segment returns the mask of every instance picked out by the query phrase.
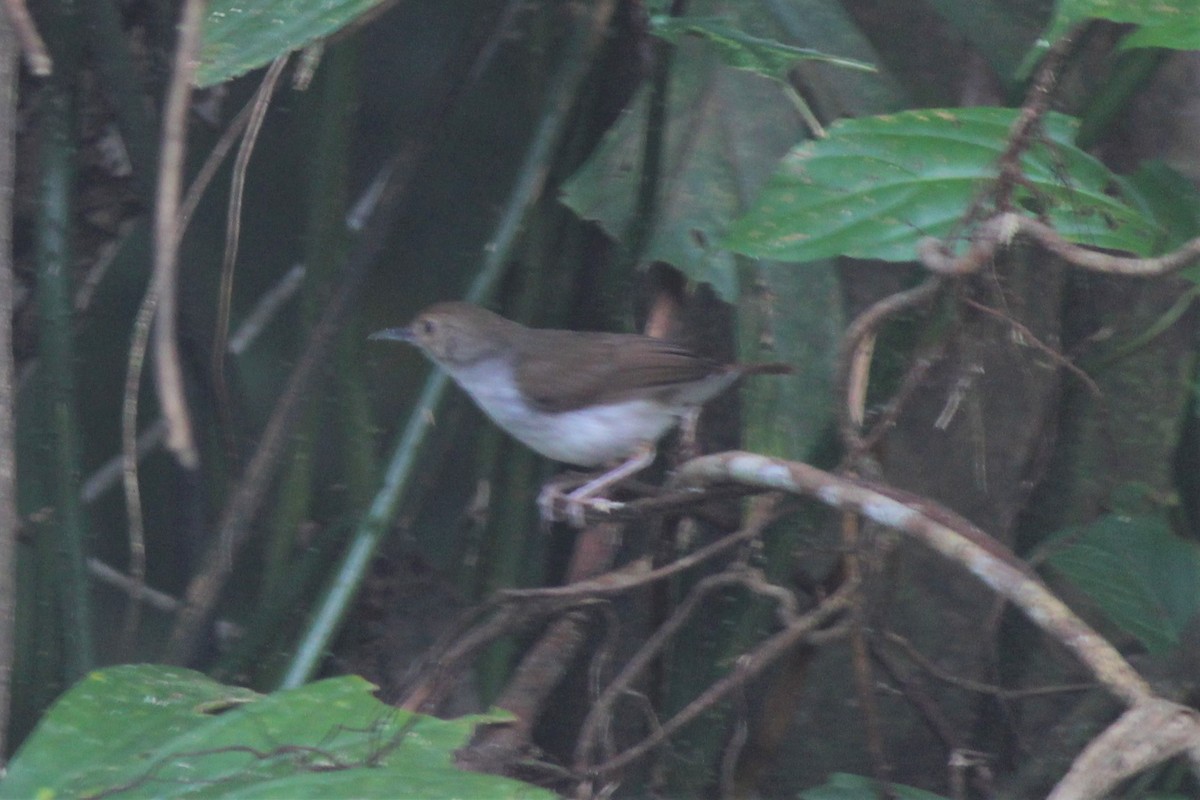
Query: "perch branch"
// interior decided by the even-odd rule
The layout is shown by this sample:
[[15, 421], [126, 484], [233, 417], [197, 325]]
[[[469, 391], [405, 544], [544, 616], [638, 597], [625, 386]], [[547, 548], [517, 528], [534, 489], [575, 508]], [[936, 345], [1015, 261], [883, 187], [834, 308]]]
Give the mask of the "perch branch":
[[682, 465], [674, 480], [677, 485], [700, 485], [730, 481], [811, 496], [834, 508], [853, 511], [917, 539], [949, 559], [959, 563], [996, 592], [1017, 606], [1037, 625], [1071, 650], [1111, 692], [1131, 705], [1153, 696], [1150, 687], [1110, 643], [1089, 627], [1044, 585], [1030, 569], [999, 543], [957, 515], [929, 501], [866, 481], [836, 476], [805, 464], [737, 451], [701, 457]]
[[943, 242], [933, 237], [923, 238], [918, 244], [918, 254], [923, 265], [936, 275], [957, 276], [973, 274], [991, 262], [999, 248], [1010, 244], [1020, 233], [1028, 236], [1052, 254], [1077, 267], [1100, 273], [1138, 277], [1154, 277], [1171, 273], [1200, 259], [1200, 237], [1192, 239], [1170, 253], [1148, 259], [1114, 255], [1071, 244], [1048, 224], [1014, 212], [1005, 212], [997, 215], [983, 223], [976, 232], [968, 249], [963, 255], [955, 257]]

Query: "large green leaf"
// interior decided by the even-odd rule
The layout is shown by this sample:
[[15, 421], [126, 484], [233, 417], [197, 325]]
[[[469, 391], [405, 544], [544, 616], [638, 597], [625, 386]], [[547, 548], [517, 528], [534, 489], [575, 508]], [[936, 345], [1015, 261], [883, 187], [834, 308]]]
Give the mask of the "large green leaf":
[[[725, 66], [705, 43], [686, 37], [677, 49], [669, 95], [657, 218], [642, 256], [645, 261], [662, 261], [674, 265], [695, 281], [710, 283], [728, 301], [738, 296], [737, 271], [732, 254], [715, 246], [725, 227], [745, 206], [753, 192], [766, 180], [774, 163], [799, 137], [798, 117], [777, 83], [759, 75]], [[598, 221], [612, 238], [625, 242], [635, 220], [645, 135], [648, 94], [643, 91], [631, 105], [631, 109], [606, 135], [598, 149], [563, 187], [563, 199], [581, 218]]]
[[1184, 50], [1200, 49], [1200, 13], [1195, 0], [1059, 0], [1054, 17], [1047, 31], [1039, 41], [1039, 48], [1043, 50], [1078, 23], [1091, 18], [1138, 25], [1137, 29], [1122, 41], [1121, 48], [1159, 47]]
[[223, 82], [272, 61], [276, 58], [335, 32], [364, 13], [378, 5], [384, 0], [214, 0], [209, 6], [205, 22], [196, 85], [203, 87]]
[[372, 685], [356, 677], [331, 679], [267, 696], [222, 685], [187, 669], [135, 664], [92, 673], [57, 701], [11, 762], [7, 778], [0, 785], [0, 798], [75, 797], [115, 794], [123, 798], [219, 797], [223, 798], [428, 797], [550, 798], [553, 794], [517, 781], [457, 770], [451, 763], [454, 749], [464, 743], [477, 723], [498, 717], [472, 717], [449, 721], [414, 715], [384, 705], [372, 696]]
[[724, 62], [732, 67], [752, 71], [777, 80], [786, 80], [788, 71], [800, 60], [820, 61], [847, 68], [871, 72], [877, 71], [875, 67], [863, 61], [827, 54], [813, 49], [796, 47], [774, 40], [753, 36], [722, 18], [678, 17], [659, 15], [651, 18], [651, 31], [656, 35], [677, 44], [686, 36], [693, 36], [706, 40], [714, 47]]
[[1127, 516], [1114, 514], [1100, 519], [1085, 528], [1065, 532], [1061, 537], [1071, 545], [1052, 553], [1047, 562], [1084, 592], [1121, 629], [1134, 636], [1153, 654], [1169, 650], [1178, 643], [1180, 633], [1200, 609], [1200, 547], [1175, 535], [1158, 516]]
[[[801, 143], [786, 156], [751, 210], [731, 227], [724, 246], [747, 255], [791, 261], [808, 261], [840, 255], [898, 261], [914, 260], [917, 242], [924, 236], [947, 237], [975, 198], [997, 175], [996, 165], [1017, 111], [998, 107], [916, 111], [840, 121], [831, 127], [828, 139]], [[1045, 211], [1058, 231], [1068, 239], [1096, 247], [1149, 255], [1163, 240], [1166, 232], [1139, 210], [1123, 180], [1071, 143], [1078, 121], [1060, 114], [1049, 114], [1044, 124], [1047, 141], [1031, 147], [1021, 159], [1027, 185], [1017, 189], [1014, 200], [1022, 208]]]
[[[778, 81], [763, 79], [764, 72], [774, 78], [801, 53], [814, 53], [813, 45], [853, 56], [847, 62], [864, 64], [875, 56], [869, 44], [840, 6], [819, 0], [798, 0], [784, 5], [699, 0], [688, 8], [695, 16], [676, 23], [660, 22], [661, 32], [678, 41], [672, 62], [658, 191], [659, 209], [641, 260], [668, 262], [697, 282], [709, 282], [726, 301], [737, 300], [740, 281], [734, 255], [716, 245], [734, 219], [743, 213], [786, 151], [804, 134], [798, 114]], [[635, 227], [647, 122], [647, 93], [637, 96], [585, 164], [563, 186], [563, 201], [583, 218], [598, 222], [613, 239], [629, 245], [629, 233]], [[856, 70], [836, 69], [812, 63], [804, 83], [824, 106], [859, 115], [902, 104], [898, 89], [886, 75], [868, 75]], [[682, 30], [668, 34], [674, 24]], [[697, 35], [676, 36], [688, 30]]]

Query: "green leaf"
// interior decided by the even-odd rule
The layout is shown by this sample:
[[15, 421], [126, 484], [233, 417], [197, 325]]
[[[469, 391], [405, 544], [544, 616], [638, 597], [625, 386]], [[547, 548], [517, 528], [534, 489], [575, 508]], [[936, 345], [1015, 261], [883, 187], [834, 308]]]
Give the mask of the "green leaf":
[[[976, 196], [997, 176], [996, 162], [1006, 146], [1008, 133], [1018, 111], [999, 107], [912, 111], [883, 116], [841, 120], [830, 128], [828, 139], [801, 143], [786, 156], [750, 211], [733, 225], [723, 243], [728, 249], [752, 256], [790, 261], [809, 261], [840, 255], [896, 261], [915, 260], [917, 242], [924, 236], [948, 237]], [[1021, 167], [1029, 186], [1017, 188], [1013, 200], [1020, 209], [1045, 212], [1060, 234], [1073, 242], [1148, 256], [1165, 237], [1165, 231], [1135, 207], [1129, 187], [1100, 163], [1071, 144], [1078, 121], [1052, 113], [1045, 120], [1046, 143], [1035, 144], [1023, 155]]]
[[169, 798], [189, 796], [321, 798], [326, 797], [438, 797], [553, 798], [554, 794], [513, 780], [457, 770], [452, 764], [453, 750], [464, 743], [477, 723], [505, 719], [499, 715], [468, 717], [446, 722], [384, 706], [370, 694], [374, 687], [357, 677], [337, 678], [266, 696], [219, 684], [197, 672], [155, 665], [119, 666], [91, 674], [56, 702], [10, 764], [8, 776], [0, 785], [0, 798], [72, 797], [114, 794], [124, 798]]
[[228, 80], [272, 61], [276, 58], [332, 34], [379, 4], [384, 0], [215, 0], [209, 6], [205, 21], [196, 86], [207, 87]]
[[[728, 68], [702, 42], [685, 38], [675, 53], [669, 92], [662, 168], [658, 190], [659, 208], [642, 260], [671, 263], [694, 281], [709, 283], [729, 302], [738, 297], [738, 275], [733, 255], [715, 244], [732, 219], [745, 208], [747, 199], [765, 182], [777, 160], [799, 137], [799, 119], [777, 83], [747, 71]], [[582, 167], [564, 184], [562, 200], [582, 218], [597, 221], [614, 240], [626, 241], [638, 209], [638, 196], [647, 117], [648, 90], [641, 92]]]
[[684, 36], [696, 36], [714, 45], [722, 60], [731, 67], [752, 71], [777, 80], [786, 81], [788, 72], [799, 60], [815, 60], [851, 69], [872, 72], [878, 71], [873, 65], [858, 60], [830, 55], [812, 49], [796, 47], [773, 40], [752, 36], [721, 18], [675, 17], [660, 15], [651, 18], [651, 33], [677, 45]]
[[1184, 50], [1200, 49], [1200, 17], [1194, 0], [1059, 0], [1054, 18], [1025, 64], [1029, 68], [1050, 45], [1077, 24], [1087, 19], [1103, 19], [1119, 23], [1134, 24], [1140, 26], [1121, 42], [1122, 49], [1157, 47]]
[[[1135, 194], [1145, 212], [1154, 218], [1167, 233], [1162, 247], [1167, 250], [1176, 249], [1188, 241], [1200, 236], [1200, 192], [1192, 182], [1162, 161], [1144, 161], [1135, 173], [1127, 177], [1128, 185]], [[1200, 262], [1178, 271], [1178, 275], [1196, 284], [1200, 284]]]
[[[1200, 192], [1192, 182], [1166, 164], [1160, 161], [1146, 161], [1141, 164], [1136, 172], [1128, 177], [1128, 184], [1147, 213], [1153, 217], [1166, 231], [1166, 237], [1163, 243], [1164, 249], [1171, 250], [1200, 235]], [[1180, 275], [1196, 283], [1200, 283], [1200, 263], [1181, 270]]]
[[[880, 796], [878, 782], [867, 777], [843, 773], [834, 773], [824, 785], [801, 791], [799, 797], [803, 800], [872, 800]], [[887, 785], [896, 800], [946, 800], [942, 796], [918, 789], [897, 784], [891, 783]]]
[[1176, 536], [1162, 519], [1156, 516], [1109, 515], [1085, 527], [1064, 532], [1058, 539], [1071, 544], [1052, 553], [1047, 563], [1078, 587], [1121, 629], [1134, 636], [1153, 654], [1165, 652], [1177, 645], [1180, 633], [1200, 608], [1200, 549], [1193, 543]]

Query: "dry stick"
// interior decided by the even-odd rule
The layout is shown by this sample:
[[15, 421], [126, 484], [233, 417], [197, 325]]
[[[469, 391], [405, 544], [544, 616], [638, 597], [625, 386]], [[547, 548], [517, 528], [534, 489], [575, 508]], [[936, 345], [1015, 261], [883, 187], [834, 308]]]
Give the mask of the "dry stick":
[[839, 477], [802, 463], [735, 451], [697, 458], [681, 466], [674, 481], [680, 485], [700, 485], [730, 481], [812, 496], [832, 507], [855, 512], [915, 538], [951, 560], [961, 564], [993, 590], [1013, 603], [1036, 624], [1073, 652], [1111, 692], [1131, 705], [1152, 698], [1151, 688], [1110, 643], [1089, 627], [1042, 583], [1040, 579], [1007, 549], [954, 513], [930, 501], [901, 494], [890, 488], [866, 481]]
[[[577, 608], [563, 615], [553, 622], [523, 658], [494, 705], [513, 713], [516, 718], [515, 724], [484, 729], [463, 753], [472, 768], [492, 772], [502, 771], [528, 744], [535, 724], [551, 692], [558, 686], [579, 649], [583, 646], [589, 614]], [[584, 580], [611, 566], [623, 525], [608, 523], [591, 526], [580, 534], [568, 576], [569, 581]], [[580, 543], [590, 540], [591, 546], [585, 547]]]
[[[145, 576], [145, 538], [138, 472], [140, 445], [137, 427], [141, 376], [152, 323], [157, 306], [158, 294], [152, 281], [136, 314], [130, 345], [122, 409], [122, 477], [128, 523], [130, 558], [128, 572], [135, 585], [143, 585]], [[223, 160], [247, 124], [253, 100], [234, 118], [211, 151], [187, 192], [178, 212], [179, 236], [187, 228], [192, 214]], [[129, 641], [136, 633], [140, 611], [132, 607], [126, 610], [122, 638]], [[136, 605], [140, 593], [130, 592], [131, 601]], [[165, 426], [165, 419], [158, 423]]]
[[[732, 692], [742, 687], [802, 641], [814, 642], [845, 634], [841, 629], [819, 630], [835, 616], [850, 609], [852, 595], [859, 587], [848, 580], [836, 592], [810, 612], [798, 616], [781, 605], [781, 614], [786, 620], [785, 628], [739, 659], [733, 671], [714, 683], [677, 714], [640, 742], [601, 764], [589, 767], [586, 762], [587, 752], [609, 707], [628, 688], [628, 684], [645, 665], [642, 656], [647, 653], [646, 659], [653, 658], [675, 630], [665, 631], [667, 625], [639, 652], [593, 706], [585, 722], [576, 751], [576, 772], [604, 776], [619, 770], [640, 758], [664, 742], [679, 729], [693, 721]], [[751, 571], [714, 576], [698, 584], [693, 595], [729, 584], [742, 584], [753, 591], [773, 595], [780, 599], [794, 599], [790, 592], [780, 587], [762, 583]], [[678, 612], [667, 623], [679, 619], [678, 627], [683, 621]]]
[[152, 282], [159, 305], [153, 336], [158, 398], [168, 425], [167, 445], [181, 466], [190, 473], [200, 465], [186, 402], [176, 336], [178, 257], [180, 238], [178, 215], [186, 147], [186, 125], [206, 0], [186, 0], [182, 12], [172, 76], [164, 106], [162, 140], [154, 216], [154, 274]]
[[[128, 523], [129, 557], [128, 572], [135, 586], [144, 587], [146, 562], [145, 533], [138, 473], [139, 456], [137, 423], [139, 403], [139, 389], [151, 327], [158, 303], [158, 294], [151, 282], [136, 314], [128, 356], [122, 408], [122, 480]], [[140, 606], [142, 595], [140, 589], [130, 593], [122, 625], [120, 652], [129, 654], [140, 622]], [[164, 440], [168, 427], [165, 420], [161, 418]]]
[[1182, 753], [1189, 757], [1193, 771], [1200, 772], [1200, 715], [1193, 709], [1159, 698], [1152, 698], [1130, 708], [1119, 719], [1092, 741], [1075, 760], [1067, 774], [1049, 795], [1047, 800], [1089, 800], [1093, 798], [1110, 797], [1117, 784], [1137, 773]]
[[[406, 710], [417, 712], [430, 712], [437, 709], [446, 693], [457, 683], [457, 677], [483, 649], [501, 637], [519, 632], [534, 623], [579, 603], [552, 601], [530, 604], [517, 604], [495, 601], [468, 610], [463, 616], [464, 622], [455, 624], [423, 658], [421, 665], [412, 671], [416, 678], [397, 705]], [[471, 620], [494, 610], [495, 614], [483, 622], [469, 627]]]
[[1048, 108], [1059, 72], [1069, 52], [1073, 49], [1076, 33], [1072, 31], [1057, 40], [1044, 57], [1032, 82], [1024, 103], [1017, 118], [1009, 129], [1007, 147], [997, 160], [998, 172], [997, 179], [984, 187], [976, 196], [959, 221], [957, 230], [963, 230], [987, 216], [983, 211], [984, 205], [989, 199], [993, 201], [993, 207], [1002, 212], [1010, 211], [1012, 204], [1011, 200], [1014, 187], [1027, 184], [1021, 168], [1021, 155], [1035, 142], [1043, 118]]
[[498, 595], [501, 600], [516, 601], [530, 599], [548, 599], [579, 600], [624, 593], [655, 583], [690, 569], [741, 543], [757, 537], [771, 517], [763, 517], [760, 521], [756, 521], [697, 550], [656, 569], [648, 569], [653, 560], [649, 557], [640, 558], [619, 569], [587, 580], [556, 587], [515, 590], [504, 590]]
[[15, 392], [12, 347], [12, 326], [14, 299], [14, 287], [12, 257], [12, 205], [15, 169], [17, 41], [10, 23], [0, 15], [0, 774], [4, 773], [11, 708], [12, 673], [15, 654], [16, 554], [19, 522], [16, 501], [16, 471], [14, 421]]
[[973, 274], [991, 261], [998, 249], [1011, 243], [1017, 235], [1024, 233], [1054, 255], [1075, 266], [1095, 272], [1136, 277], [1156, 277], [1178, 270], [1200, 258], [1200, 237], [1192, 239], [1170, 253], [1151, 258], [1117, 256], [1071, 244], [1049, 225], [1014, 212], [1008, 212], [996, 215], [980, 226], [966, 253], [956, 258], [941, 241], [929, 236], [918, 242], [918, 254], [923, 265], [936, 275], [955, 276]]
[[1028, 343], [1048, 356], [1051, 360], [1077, 377], [1088, 389], [1093, 396], [1098, 397], [1102, 394], [1100, 389], [1093, 379], [1083, 370], [1075, 364], [1071, 360], [1042, 341], [1026, 326], [1001, 311], [969, 298], [964, 298], [963, 302], [973, 308], [1002, 321], [1008, 325]]
[[[233, 168], [226, 219], [226, 236], [221, 268], [218, 296], [218, 309], [213, 340], [211, 370], [218, 406], [218, 415], [222, 420], [227, 436], [232, 437], [231, 406], [225, 372], [225, 360], [230, 321], [235, 264], [240, 241], [241, 217], [246, 176], [249, 163], [279, 79], [288, 61], [288, 53], [272, 61], [251, 102], [251, 111]], [[236, 453], [232, 440], [229, 445], [230, 455]]]
[[877, 302], [856, 317], [843, 336], [838, 359], [837, 385], [844, 400], [839, 406], [839, 428], [847, 453], [858, 455], [863, 452], [864, 442], [856, 421], [860, 416], [856, 409], [862, 405], [853, 398], [865, 398], [866, 392], [864, 385], [869, 373], [864, 369], [855, 369], [855, 365], [863, 361], [865, 351], [872, 347], [875, 335], [881, 326], [889, 319], [905, 311], [921, 307], [931, 301], [943, 284], [943, 280], [935, 275], [914, 288], [893, 294]]
[[[141, 378], [151, 327], [158, 301], [157, 289], [151, 282], [136, 315], [130, 345], [122, 409], [122, 478], [128, 524], [128, 533], [130, 554], [128, 572], [135, 586], [145, 584], [145, 538], [138, 472], [140, 447], [137, 427]], [[222, 161], [247, 124], [253, 103], [252, 99], [231, 122], [208, 156], [184, 197], [178, 213], [178, 236], [187, 229], [191, 216]], [[127, 652], [139, 624], [140, 609], [136, 608], [141, 592], [130, 591], [131, 605], [126, 611], [122, 627], [122, 646]], [[165, 419], [156, 423], [165, 427]]]
[[[177, 611], [181, 604], [177, 598], [148, 586], [119, 571], [97, 558], [89, 557], [86, 563], [89, 574], [98, 581], [128, 595], [137, 594], [145, 605], [168, 615]], [[239, 638], [245, 634], [244, 629], [237, 623], [221, 619], [214, 623], [219, 638], [226, 639]]]
[[[1076, 693], [1097, 688], [1096, 683], [1081, 683], [1052, 686], [1033, 687], [1022, 689], [1007, 689], [1003, 687], [958, 676], [943, 669], [905, 638], [893, 632], [886, 632], [883, 640], [897, 647], [920, 669], [939, 681], [976, 693], [991, 695], [1004, 699], [1010, 699], [1069, 693]], [[886, 654], [881, 646], [876, 653]]]
[[179, 213], [179, 226], [181, 231], [185, 231], [195, 210], [222, 163], [235, 143], [239, 141], [249, 122], [257, 97], [257, 93], [239, 111], [229, 123], [219, 139], [212, 148], [184, 196]]
[[[410, 690], [401, 704], [406, 710], [421, 711], [436, 707], [445, 688], [452, 684], [461, 664], [466, 663], [485, 646], [502, 636], [517, 632], [537, 620], [571, 607], [615, 594], [625, 593], [665, 579], [696, 566], [743, 542], [758, 536], [771, 517], [752, 518], [744, 528], [658, 569], [647, 571], [650, 559], [640, 559], [622, 568], [591, 579], [557, 587], [500, 591], [488, 605], [502, 607], [497, 615], [463, 633], [463, 626], [458, 626], [442, 638], [443, 645], [432, 648], [426, 663], [432, 665], [423, 671], [429, 674]], [[486, 612], [486, 607], [470, 611], [471, 618]]]
[[[184, 394], [176, 338], [176, 285], [181, 228], [178, 217], [186, 143], [186, 124], [204, 9], [204, 0], [188, 0], [183, 7], [172, 75], [165, 106], [154, 216], [154, 274], [138, 313], [127, 371], [123, 415], [126, 505], [130, 510], [130, 574], [138, 587], [144, 585], [145, 563], [144, 526], [141, 514], [140, 491], [136, 474], [136, 398], [150, 326], [157, 313], [158, 323], [153, 330], [158, 395], [167, 425], [167, 444], [184, 470], [193, 471], [199, 466]], [[132, 594], [122, 627], [122, 649], [130, 648], [139, 623], [141, 591]]]
[[889, 655], [876, 647], [871, 647], [871, 654], [894, 683], [898, 685], [900, 692], [908, 704], [914, 707], [925, 724], [949, 751], [957, 751], [965, 748], [965, 743], [960, 737], [956, 728], [947, 718], [933, 698], [921, 687], [913, 676], [898, 668]]
[[[872, 776], [883, 786], [887, 785], [891, 768], [887, 758], [871, 666], [867, 637], [867, 613], [865, 593], [856, 592], [851, 600], [852, 606], [850, 621], [850, 644], [855, 690], [862, 708], [867, 749], [871, 762]], [[860, 538], [862, 519], [851, 513], [843, 513], [841, 521], [842, 540], [846, 553], [842, 560], [847, 582], [857, 585], [862, 585], [862, 574]]]
[[[25, 0], [4, 0], [4, 5], [7, 10], [9, 25], [5, 27], [9, 32], [4, 34], [6, 40], [15, 31], [30, 71], [41, 78], [52, 74], [53, 62], [47, 48], [26, 6]], [[7, 58], [9, 44], [3, 57]]]
[[[675, 611], [647, 640], [593, 704], [581, 727], [574, 758], [576, 769], [581, 772], [589, 771], [590, 752], [594, 747], [600, 730], [607, 727], [611, 706], [627, 691], [634, 681], [658, 656], [678, 630], [693, 616], [693, 612], [706, 597], [718, 589], [734, 585], [747, 585], [755, 573], [743, 568], [710, 576], [699, 581]], [[795, 598], [784, 590], [786, 596], [780, 598], [780, 612], [786, 623], [796, 619]]]

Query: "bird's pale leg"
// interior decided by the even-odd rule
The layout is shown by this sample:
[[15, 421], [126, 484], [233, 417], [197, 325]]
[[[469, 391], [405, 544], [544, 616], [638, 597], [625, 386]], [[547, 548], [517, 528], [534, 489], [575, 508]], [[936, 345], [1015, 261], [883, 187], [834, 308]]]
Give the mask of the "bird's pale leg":
[[563, 504], [565, 518], [577, 527], [583, 527], [585, 523], [584, 513], [588, 508], [607, 513], [619, 507], [623, 504], [596, 495], [622, 480], [650, 466], [656, 457], [656, 447], [651, 443], [645, 443], [629, 458], [614, 468], [603, 473], [565, 495], [559, 485], [552, 483], [547, 485], [540, 494], [537, 502], [542, 518], [550, 522], [558, 519], [557, 508], [561, 499]]

